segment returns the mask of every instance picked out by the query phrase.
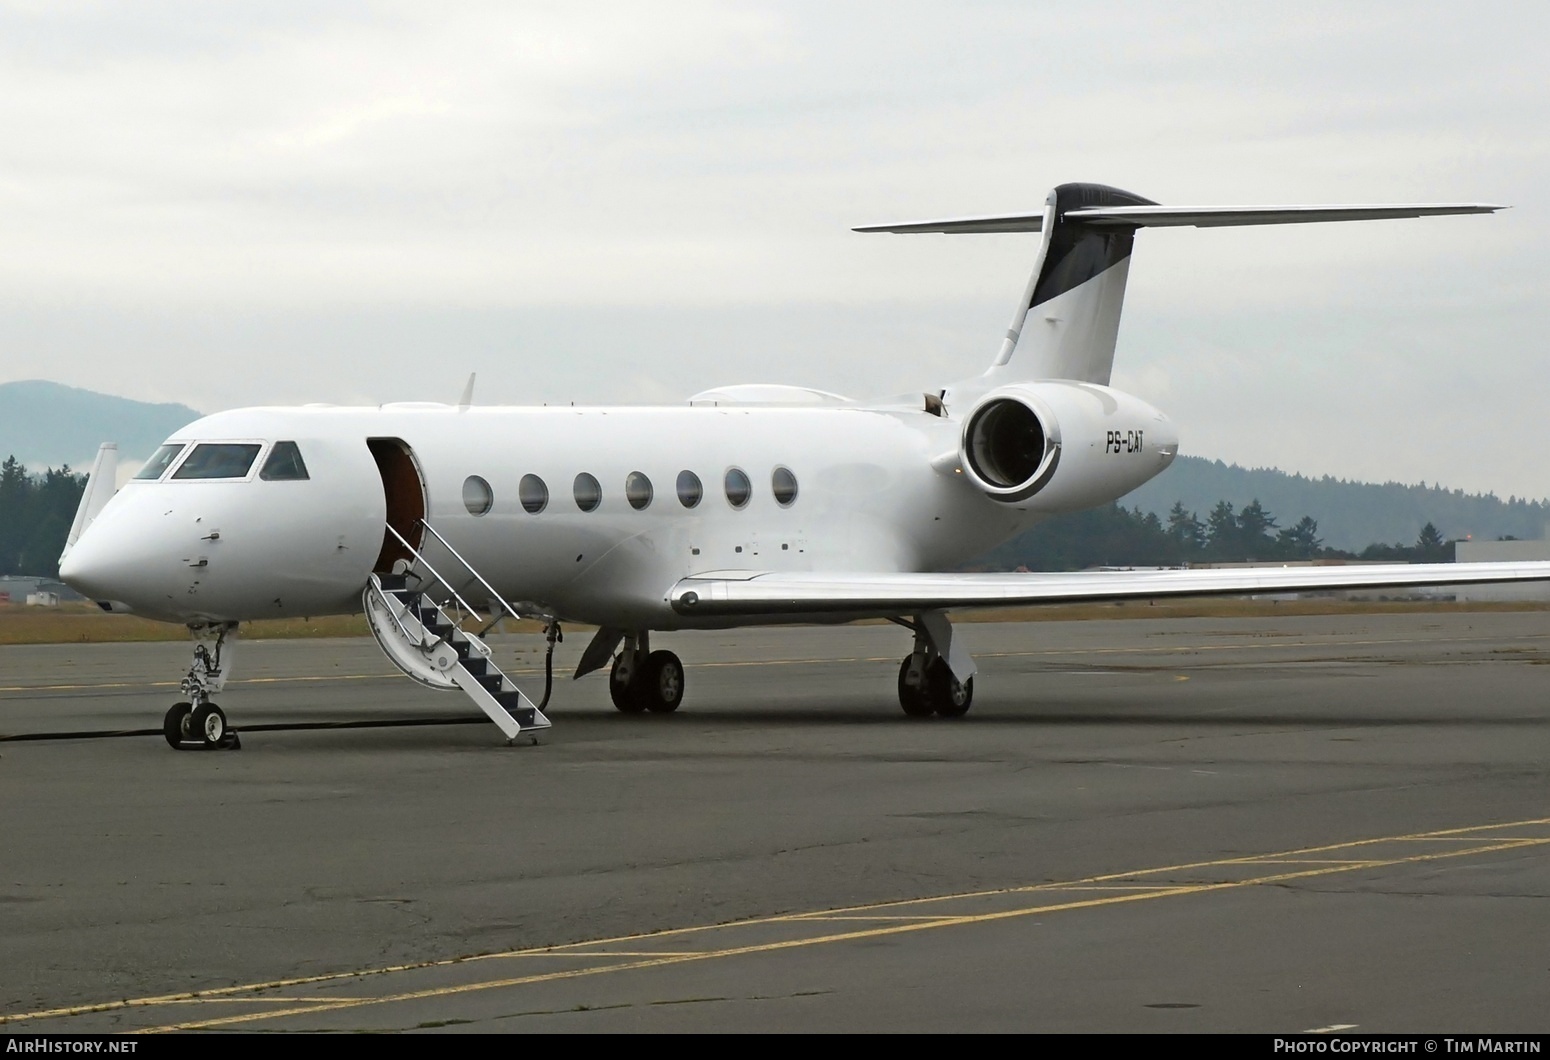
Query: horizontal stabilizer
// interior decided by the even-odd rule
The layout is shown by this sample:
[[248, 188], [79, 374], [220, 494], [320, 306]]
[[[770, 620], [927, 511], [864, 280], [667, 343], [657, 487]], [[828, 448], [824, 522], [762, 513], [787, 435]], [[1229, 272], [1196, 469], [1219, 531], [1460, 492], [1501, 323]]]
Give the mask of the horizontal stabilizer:
[[[1174, 227], [1215, 227], [1412, 218], [1441, 215], [1493, 213], [1507, 206], [1477, 203], [1444, 203], [1432, 204], [1305, 205], [1299, 206], [1113, 206], [1069, 209], [1061, 216], [1065, 222], [1107, 228]], [[1042, 212], [974, 217], [898, 224], [866, 226], [853, 229], [858, 232], [969, 234], [986, 233], [1040, 232], [1046, 215]]]

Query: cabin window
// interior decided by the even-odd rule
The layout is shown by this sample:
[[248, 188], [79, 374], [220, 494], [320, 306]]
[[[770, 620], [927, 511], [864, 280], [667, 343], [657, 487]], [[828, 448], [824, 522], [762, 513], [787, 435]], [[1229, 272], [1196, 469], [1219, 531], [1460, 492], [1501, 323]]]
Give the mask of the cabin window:
[[602, 497], [601, 488], [599, 482], [593, 475], [584, 472], [576, 475], [573, 486], [573, 495], [578, 508], [584, 512], [590, 512], [598, 508]]
[[798, 490], [796, 478], [792, 472], [786, 467], [776, 467], [772, 475], [772, 490], [777, 503], [784, 507], [789, 507], [796, 498]]
[[742, 509], [747, 505], [752, 493], [751, 481], [747, 475], [742, 469], [733, 467], [726, 472], [724, 483], [727, 500], [734, 509]]
[[523, 508], [530, 514], [538, 514], [546, 508], [549, 498], [549, 493], [546, 485], [540, 477], [532, 474], [525, 474], [519, 482], [519, 499]]
[[160, 478], [177, 456], [185, 447], [182, 443], [161, 445], [133, 478], [140, 480], [154, 480]]
[[678, 498], [684, 507], [692, 509], [700, 503], [703, 495], [703, 489], [701, 481], [694, 472], [687, 470], [682, 470], [677, 477], [676, 488]]
[[211, 479], [239, 479], [247, 476], [262, 445], [255, 443], [202, 443], [195, 446], [193, 450], [172, 475], [174, 480]]
[[469, 476], [463, 484], [462, 497], [466, 509], [472, 516], [483, 516], [493, 508], [494, 499], [492, 490], [488, 482], [480, 476]]
[[648, 477], [642, 472], [636, 471], [629, 474], [626, 481], [626, 497], [631, 506], [637, 510], [643, 510], [650, 505], [654, 495], [653, 487]]
[[292, 441], [278, 441], [260, 470], [260, 479], [268, 481], [285, 481], [306, 480], [310, 478], [296, 442]]

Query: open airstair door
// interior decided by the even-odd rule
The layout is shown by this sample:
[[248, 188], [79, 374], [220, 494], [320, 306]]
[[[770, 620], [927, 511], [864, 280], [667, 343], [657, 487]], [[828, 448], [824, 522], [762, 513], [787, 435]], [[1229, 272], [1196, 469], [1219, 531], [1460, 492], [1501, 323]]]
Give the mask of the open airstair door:
[[397, 560], [410, 561], [423, 542], [427, 502], [424, 483], [412, 450], [405, 442], [396, 438], [372, 438], [367, 441], [381, 476], [386, 505], [386, 525], [381, 549], [372, 569], [376, 573], [391, 573]]
[[490, 646], [475, 633], [463, 628], [460, 622], [468, 617], [449, 604], [440, 604], [410, 584], [414, 577], [401, 574], [373, 574], [364, 596], [365, 612], [371, 630], [390, 661], [409, 677], [433, 689], [463, 691], [500, 730], [508, 743], [550, 727], [552, 723], [495, 664]]

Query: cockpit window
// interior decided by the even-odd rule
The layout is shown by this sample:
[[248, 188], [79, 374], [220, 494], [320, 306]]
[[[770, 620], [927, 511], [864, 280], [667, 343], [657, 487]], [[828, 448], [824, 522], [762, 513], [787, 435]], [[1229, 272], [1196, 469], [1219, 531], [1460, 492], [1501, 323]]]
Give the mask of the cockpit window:
[[261, 447], [258, 443], [202, 443], [197, 445], [172, 475], [173, 480], [244, 478], [248, 473]]
[[308, 480], [309, 476], [298, 447], [294, 441], [278, 441], [260, 470], [260, 479], [268, 481], [281, 481]]
[[176, 457], [186, 446], [181, 443], [165, 444], [159, 447], [134, 478], [138, 480], [154, 480], [160, 478]]

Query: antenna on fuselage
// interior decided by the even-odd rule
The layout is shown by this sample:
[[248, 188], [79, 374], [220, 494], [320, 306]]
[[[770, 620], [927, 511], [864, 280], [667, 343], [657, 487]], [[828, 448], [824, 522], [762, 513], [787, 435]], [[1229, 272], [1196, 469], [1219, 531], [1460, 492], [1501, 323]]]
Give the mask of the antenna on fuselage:
[[471, 373], [461, 395], [458, 406], [458, 411], [465, 411], [471, 407], [476, 377], [476, 373]]

